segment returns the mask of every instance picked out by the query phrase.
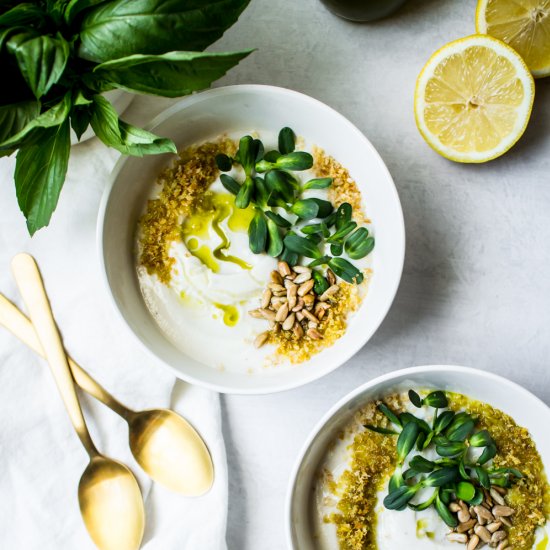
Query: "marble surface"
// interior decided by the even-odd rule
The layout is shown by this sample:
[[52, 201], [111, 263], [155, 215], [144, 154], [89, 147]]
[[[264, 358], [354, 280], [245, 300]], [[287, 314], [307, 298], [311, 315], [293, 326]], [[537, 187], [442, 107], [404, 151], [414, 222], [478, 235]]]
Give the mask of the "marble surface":
[[228, 545], [230, 550], [279, 550], [284, 548], [284, 505], [286, 489], [294, 459], [311, 428], [334, 402], [363, 382], [382, 373], [412, 365], [449, 363], [468, 365], [502, 374], [523, 385], [550, 405], [550, 78], [537, 82], [535, 106], [530, 125], [518, 145], [503, 158], [481, 166], [454, 164], [438, 156], [424, 143], [415, 126], [412, 105], [415, 79], [432, 52], [451, 40], [474, 32], [475, 0], [410, 0], [394, 17], [372, 24], [352, 24], [334, 17], [316, 0], [253, 0], [247, 11], [216, 47], [222, 49], [259, 48], [218, 84], [263, 83], [293, 88], [320, 99], [343, 113], [367, 135], [387, 163], [401, 197], [407, 229], [407, 254], [401, 287], [385, 323], [359, 354], [334, 373], [304, 388], [272, 396], [252, 397], [228, 396], [222, 398], [230, 481], [229, 494]]

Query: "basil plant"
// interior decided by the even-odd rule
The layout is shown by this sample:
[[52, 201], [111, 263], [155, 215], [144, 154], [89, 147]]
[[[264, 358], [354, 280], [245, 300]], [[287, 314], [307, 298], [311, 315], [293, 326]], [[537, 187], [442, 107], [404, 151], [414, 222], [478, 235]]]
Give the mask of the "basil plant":
[[205, 88], [248, 55], [250, 51], [213, 53], [203, 51], [221, 36], [238, 18], [250, 0], [44, 0], [31, 2], [0, 2], [0, 55], [4, 84], [0, 90], [0, 157], [16, 153], [15, 183], [18, 203], [26, 219], [30, 234], [49, 224], [63, 185], [69, 160], [71, 127], [79, 140], [89, 125], [102, 142], [124, 154], [138, 156], [176, 151], [175, 143], [120, 120], [114, 108], [101, 93], [118, 88], [131, 92], [174, 98]]

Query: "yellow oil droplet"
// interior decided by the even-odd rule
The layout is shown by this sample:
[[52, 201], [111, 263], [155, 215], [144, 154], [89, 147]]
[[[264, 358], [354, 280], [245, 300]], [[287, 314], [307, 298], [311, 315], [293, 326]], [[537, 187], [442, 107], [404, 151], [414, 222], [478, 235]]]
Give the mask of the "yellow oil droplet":
[[231, 327], [236, 325], [239, 319], [239, 311], [235, 306], [231, 305], [227, 305], [216, 303], [213, 304], [223, 312], [223, 320], [224, 324]]
[[549, 541], [548, 534], [546, 531], [542, 539], [538, 542], [536, 546], [536, 550], [547, 550]]
[[189, 251], [193, 251], [197, 249], [199, 246], [199, 240], [193, 237], [187, 240], [186, 245], [189, 250]]
[[[219, 273], [219, 265], [215, 260], [232, 263], [244, 270], [249, 270], [253, 267], [243, 260], [227, 253], [231, 243], [221, 225], [222, 221], [227, 219], [228, 227], [233, 231], [246, 231], [254, 213], [252, 208], [242, 209], [236, 208], [233, 195], [207, 192], [202, 198], [201, 202], [192, 214], [185, 219], [182, 225], [182, 237], [189, 251], [211, 270]], [[220, 239], [220, 244], [212, 251], [205, 245], [199, 247], [199, 242], [197, 238], [206, 239], [210, 236], [210, 227]]]
[[212, 272], [217, 273], [220, 271], [220, 267], [218, 263], [214, 257], [212, 252], [210, 248], [203, 244], [201, 247], [193, 251], [192, 250], [192, 254], [200, 260], [203, 264], [209, 268]]
[[232, 212], [228, 220], [228, 226], [232, 231], [237, 232], [246, 232], [254, 216], [254, 210], [251, 205], [245, 209], [239, 209], [233, 206]]

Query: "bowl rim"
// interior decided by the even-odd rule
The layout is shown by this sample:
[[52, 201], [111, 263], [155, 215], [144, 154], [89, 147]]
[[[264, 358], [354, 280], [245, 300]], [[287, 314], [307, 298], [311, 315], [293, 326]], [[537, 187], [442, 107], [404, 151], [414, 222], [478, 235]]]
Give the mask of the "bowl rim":
[[293, 496], [298, 474], [301, 468], [306, 454], [314, 440], [331, 418], [350, 401], [363, 392], [380, 384], [399, 377], [417, 374], [451, 372], [477, 376], [489, 381], [496, 381], [507, 386], [509, 390], [516, 392], [550, 414], [550, 406], [534, 394], [516, 382], [495, 373], [476, 368], [456, 365], [422, 365], [398, 369], [374, 378], [359, 386], [338, 400], [315, 424], [309, 433], [296, 458], [291, 471], [285, 499], [285, 530], [287, 547], [291, 550], [295, 550], [292, 541], [292, 518]]
[[386, 306], [379, 311], [379, 319], [370, 331], [353, 346], [343, 349], [339, 360], [332, 365], [312, 371], [312, 375], [299, 380], [274, 383], [269, 386], [256, 388], [236, 385], [227, 386], [220, 383], [212, 383], [182, 372], [155, 354], [137, 335], [129, 325], [118, 306], [107, 276], [103, 242], [106, 211], [110, 196], [120, 171], [130, 157], [121, 155], [114, 166], [104, 189], [99, 206], [96, 229], [96, 247], [103, 284], [107, 291], [107, 295], [113, 309], [126, 330], [151, 359], [169, 369], [177, 378], [189, 383], [198, 385], [223, 394], [246, 395], [262, 395], [276, 393], [297, 388], [313, 382], [329, 374], [343, 365], [366, 345], [382, 324], [394, 302], [397, 291], [401, 282], [405, 259], [406, 237], [403, 211], [397, 188], [386, 164], [370, 140], [346, 117], [332, 107], [319, 100], [301, 92], [278, 86], [259, 84], [239, 84], [210, 89], [187, 96], [159, 113], [142, 127], [151, 131], [176, 113], [194, 104], [213, 97], [222, 97], [229, 94], [271, 92], [308, 102], [321, 109], [327, 110], [340, 119], [371, 152], [378, 161], [387, 181], [388, 192], [393, 195], [398, 218], [394, 231], [397, 244], [395, 250], [396, 268], [396, 276], [392, 286], [388, 288], [388, 298]]

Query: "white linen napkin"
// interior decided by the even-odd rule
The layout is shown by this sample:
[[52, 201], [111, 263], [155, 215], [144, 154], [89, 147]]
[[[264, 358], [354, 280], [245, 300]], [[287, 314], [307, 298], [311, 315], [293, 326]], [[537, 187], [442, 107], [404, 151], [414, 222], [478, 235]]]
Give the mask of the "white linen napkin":
[[[198, 498], [187, 498], [152, 484], [136, 464], [129, 450], [127, 427], [122, 419], [87, 396], [82, 399], [83, 409], [96, 445], [100, 451], [127, 464], [137, 476], [146, 502], [146, 531], [142, 548], [149, 550], [220, 550], [225, 548], [225, 531], [227, 512], [227, 468], [221, 428], [219, 396], [213, 392], [179, 382], [174, 386], [175, 378], [143, 352], [113, 310], [101, 277], [96, 248], [96, 219], [100, 197], [118, 154], [94, 139], [73, 147], [68, 174], [58, 207], [49, 227], [30, 238], [16, 200], [13, 178], [15, 158], [0, 158], [0, 291], [24, 310], [10, 271], [10, 259], [18, 252], [25, 251], [34, 255], [39, 263], [56, 318], [69, 353], [103, 385], [126, 405], [138, 409], [172, 406], [192, 423], [205, 439], [214, 459], [216, 478], [214, 487], [208, 495]], [[0, 548], [19, 550], [85, 550], [94, 548], [80, 517], [77, 496], [77, 486], [88, 459], [70, 423], [52, 377], [44, 361], [38, 358], [6, 330], [0, 326], [0, 496]]]

